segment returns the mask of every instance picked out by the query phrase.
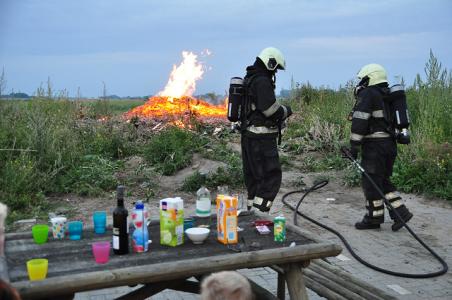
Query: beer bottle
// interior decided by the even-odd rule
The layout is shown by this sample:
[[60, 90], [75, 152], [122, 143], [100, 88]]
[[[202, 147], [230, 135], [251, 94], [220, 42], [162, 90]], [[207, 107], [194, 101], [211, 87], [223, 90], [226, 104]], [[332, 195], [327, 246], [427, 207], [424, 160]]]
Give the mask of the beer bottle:
[[117, 206], [113, 212], [113, 252], [118, 255], [127, 254], [129, 251], [129, 247], [128, 232], [129, 234], [128, 225], [128, 212], [124, 205], [124, 194], [125, 186], [117, 186]]

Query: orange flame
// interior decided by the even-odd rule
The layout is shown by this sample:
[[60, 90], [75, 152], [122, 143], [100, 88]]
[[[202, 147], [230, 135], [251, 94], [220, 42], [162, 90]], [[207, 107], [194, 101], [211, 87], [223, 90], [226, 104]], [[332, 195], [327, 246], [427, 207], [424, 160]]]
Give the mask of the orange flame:
[[125, 114], [125, 117], [129, 119], [135, 116], [146, 118], [163, 118], [185, 116], [187, 115], [199, 117], [219, 118], [224, 119], [227, 111], [226, 102], [219, 105], [214, 105], [202, 100], [193, 98], [192, 96], [196, 88], [196, 81], [202, 78], [204, 72], [203, 65], [197, 61], [197, 55], [191, 52], [183, 51], [182, 53], [183, 59], [182, 63], [177, 67], [174, 65], [167, 84], [164, 89], [157, 94], [157, 96], [150, 97], [146, 103], [133, 109]]

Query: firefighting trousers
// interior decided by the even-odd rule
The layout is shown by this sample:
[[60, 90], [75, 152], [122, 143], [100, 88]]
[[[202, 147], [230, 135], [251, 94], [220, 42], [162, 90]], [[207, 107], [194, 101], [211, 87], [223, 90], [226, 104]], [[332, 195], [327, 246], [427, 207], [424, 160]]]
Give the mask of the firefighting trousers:
[[[245, 184], [247, 189], [249, 201], [253, 200], [255, 206], [264, 211], [268, 211], [280, 188], [282, 177], [282, 172], [278, 154], [276, 138], [262, 138], [250, 137], [242, 134], [241, 140], [242, 158]], [[258, 206], [262, 205], [262, 209]]]
[[[391, 139], [381, 139], [375, 140], [365, 141], [362, 146], [362, 159], [361, 164], [364, 169], [376, 184], [395, 209], [401, 208], [406, 209], [396, 191], [395, 187], [390, 180], [392, 174], [394, 162], [397, 155], [397, 146], [395, 141]], [[377, 218], [383, 220], [384, 216], [384, 203], [381, 195], [368, 179], [363, 174], [362, 179], [362, 186], [366, 200], [367, 215], [372, 218]], [[391, 219], [394, 215], [390, 210]]]

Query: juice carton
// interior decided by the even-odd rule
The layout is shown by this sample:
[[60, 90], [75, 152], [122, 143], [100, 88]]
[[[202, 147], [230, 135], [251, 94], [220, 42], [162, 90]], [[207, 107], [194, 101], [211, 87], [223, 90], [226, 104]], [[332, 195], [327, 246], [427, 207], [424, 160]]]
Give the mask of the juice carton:
[[160, 200], [160, 244], [162, 245], [175, 246], [183, 244], [184, 238], [184, 219], [183, 200], [178, 197], [174, 198], [168, 198]]
[[238, 242], [237, 223], [237, 215], [238, 199], [235, 197], [219, 194], [216, 199], [217, 213], [217, 235], [218, 241], [224, 244], [235, 244]]

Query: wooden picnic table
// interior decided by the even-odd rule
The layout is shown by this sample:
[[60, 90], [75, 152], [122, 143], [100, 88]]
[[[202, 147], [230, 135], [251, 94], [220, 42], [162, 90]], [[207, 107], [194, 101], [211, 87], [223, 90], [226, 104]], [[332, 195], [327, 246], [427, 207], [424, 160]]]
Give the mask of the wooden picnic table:
[[[95, 264], [90, 244], [96, 241], [111, 241], [111, 228], [103, 235], [97, 235], [92, 230], [84, 229], [82, 240], [55, 240], [50, 235], [47, 243], [40, 245], [35, 244], [30, 233], [12, 233], [6, 235], [5, 249], [7, 266], [7, 274], [11, 283], [19, 292], [24, 299], [54, 298], [63, 299], [73, 299], [74, 293], [111, 287], [144, 284], [142, 287], [120, 298], [121, 299], [144, 299], [167, 288], [195, 293], [199, 293], [199, 282], [187, 279], [195, 276], [200, 281], [204, 275], [223, 270], [234, 270], [247, 268], [274, 267], [279, 270], [278, 281], [278, 298], [284, 298], [284, 285], [286, 281], [291, 299], [308, 299], [301, 268], [308, 266], [311, 259], [321, 258], [338, 255], [341, 251], [341, 246], [328, 242], [320, 242], [299, 228], [287, 222], [287, 238], [285, 243], [273, 242], [273, 233], [268, 235], [259, 235], [251, 223], [258, 219], [271, 218], [267, 215], [259, 213], [248, 213], [239, 216], [239, 227], [245, 229], [239, 233], [239, 244], [226, 246], [216, 240], [216, 230], [212, 230], [206, 241], [200, 245], [194, 245], [186, 236], [184, 245], [173, 247], [160, 245], [159, 221], [154, 219], [149, 225], [151, 242], [148, 252], [118, 256], [111, 253], [109, 262], [105, 264]], [[48, 258], [49, 266], [47, 278], [41, 281], [29, 281], [26, 268], [26, 261], [35, 258]], [[272, 294], [253, 283], [253, 290], [259, 294], [259, 299], [277, 299]]]

